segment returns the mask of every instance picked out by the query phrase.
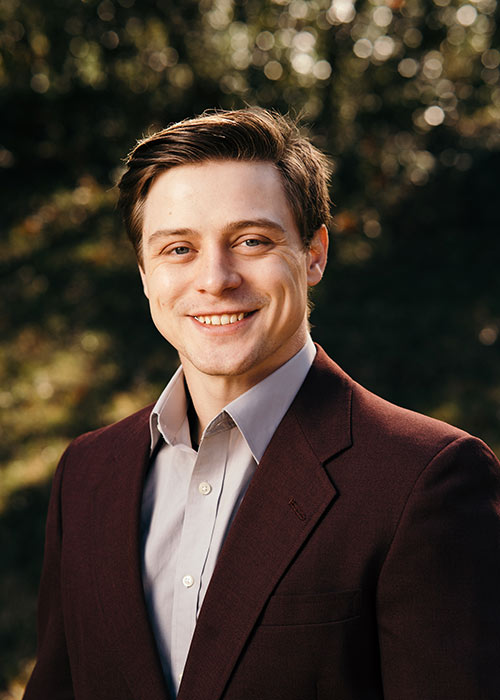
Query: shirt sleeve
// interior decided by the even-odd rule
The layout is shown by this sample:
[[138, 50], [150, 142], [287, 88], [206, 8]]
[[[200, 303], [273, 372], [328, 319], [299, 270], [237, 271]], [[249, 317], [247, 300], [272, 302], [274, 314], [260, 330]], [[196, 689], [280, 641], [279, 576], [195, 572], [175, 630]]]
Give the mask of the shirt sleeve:
[[500, 464], [489, 448], [476, 438], [462, 437], [454, 441], [435, 456], [417, 480], [406, 503], [380, 575], [377, 596], [377, 608], [384, 700], [445, 700], [498, 700], [500, 685]]

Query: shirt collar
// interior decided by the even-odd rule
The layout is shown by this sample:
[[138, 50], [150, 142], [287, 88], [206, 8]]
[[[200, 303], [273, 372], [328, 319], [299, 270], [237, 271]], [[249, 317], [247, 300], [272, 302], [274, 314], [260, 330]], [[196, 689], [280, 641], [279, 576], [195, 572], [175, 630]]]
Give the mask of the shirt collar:
[[[316, 354], [316, 349], [309, 335], [306, 342], [300, 351], [266, 378], [228, 404], [224, 408], [210, 423], [205, 430], [205, 434], [232, 427], [236, 424], [257, 463], [259, 463], [273, 435], [303, 382], [312, 364]], [[153, 450], [161, 434], [169, 445], [179, 444], [190, 445], [189, 425], [186, 417], [187, 401], [182, 367], [179, 367], [155, 404], [150, 417], [151, 446]]]
[[306, 376], [316, 355], [316, 348], [309, 335], [306, 343], [300, 351], [266, 378], [227, 405], [224, 410], [231, 416], [242, 434], [257, 463], [259, 463], [273, 435], [296, 395]]
[[190, 445], [189, 427], [186, 419], [187, 407], [187, 400], [184, 383], [184, 374], [180, 365], [157, 401], [150, 416], [151, 448], [152, 451], [161, 435], [168, 444], [173, 445], [180, 443]]

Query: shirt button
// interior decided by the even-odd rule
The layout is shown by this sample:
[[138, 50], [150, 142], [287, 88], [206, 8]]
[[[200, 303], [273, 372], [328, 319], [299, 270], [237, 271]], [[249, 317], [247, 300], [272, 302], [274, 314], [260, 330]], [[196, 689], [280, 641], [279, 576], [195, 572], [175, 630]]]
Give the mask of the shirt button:
[[183, 585], [187, 588], [190, 588], [194, 583], [194, 578], [190, 575], [185, 575], [182, 580]]
[[206, 483], [205, 481], [200, 483], [198, 487], [200, 494], [207, 496], [212, 491], [212, 489], [211, 485], [207, 482]]

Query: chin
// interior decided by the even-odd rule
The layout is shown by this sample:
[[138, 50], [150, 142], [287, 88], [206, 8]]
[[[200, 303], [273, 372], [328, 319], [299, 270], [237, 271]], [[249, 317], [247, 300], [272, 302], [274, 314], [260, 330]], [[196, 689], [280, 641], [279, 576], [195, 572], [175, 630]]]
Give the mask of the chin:
[[230, 377], [239, 376], [251, 370], [253, 364], [237, 363], [233, 360], [229, 360], [226, 362], [217, 362], [197, 363], [193, 363], [197, 370], [205, 374], [211, 376], [223, 376]]
[[263, 359], [253, 354], [238, 358], [234, 354], [220, 357], [214, 357], [214, 352], [210, 358], [190, 358], [191, 364], [200, 372], [209, 376], [236, 377], [255, 372], [259, 373], [259, 369]]

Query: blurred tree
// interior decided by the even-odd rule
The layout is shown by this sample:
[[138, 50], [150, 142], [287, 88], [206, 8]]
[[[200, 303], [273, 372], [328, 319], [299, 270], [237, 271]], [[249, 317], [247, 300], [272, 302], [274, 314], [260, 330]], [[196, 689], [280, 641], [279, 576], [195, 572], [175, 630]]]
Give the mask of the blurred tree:
[[0, 534], [6, 542], [0, 589], [0, 698], [19, 697], [34, 650], [34, 630], [29, 632], [39, 567], [42, 522], [48, 479], [66, 442], [78, 433], [116, 419], [154, 399], [174, 368], [177, 359], [150, 323], [133, 259], [114, 209], [122, 159], [141, 134], [209, 107], [238, 107], [253, 103], [302, 114], [317, 144], [331, 154], [334, 167], [333, 189], [336, 208], [330, 273], [316, 292], [315, 337], [360, 381], [397, 403], [441, 417], [479, 434], [500, 450], [499, 302], [500, 294], [497, 191], [500, 154], [500, 49], [497, 0], [225, 0], [141, 0], [0, 0], [0, 169], [2, 204], [0, 263], [4, 312], [1, 319], [0, 408], [3, 412], [0, 447]]

